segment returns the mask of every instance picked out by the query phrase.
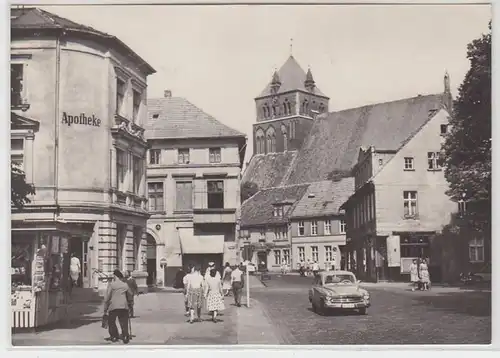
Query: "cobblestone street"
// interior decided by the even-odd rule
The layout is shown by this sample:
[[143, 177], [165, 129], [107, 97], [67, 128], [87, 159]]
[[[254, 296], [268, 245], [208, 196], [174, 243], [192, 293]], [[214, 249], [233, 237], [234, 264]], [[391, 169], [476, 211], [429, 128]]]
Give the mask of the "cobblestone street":
[[406, 284], [364, 284], [371, 294], [372, 306], [366, 316], [344, 314], [321, 316], [312, 312], [307, 293], [312, 279], [295, 276], [273, 277], [270, 281], [266, 281], [267, 289], [254, 290], [252, 297], [262, 303], [267, 314], [279, 330], [286, 344], [470, 344], [488, 344], [491, 340], [491, 292], [464, 291], [459, 288], [435, 287], [429, 292], [412, 292]]

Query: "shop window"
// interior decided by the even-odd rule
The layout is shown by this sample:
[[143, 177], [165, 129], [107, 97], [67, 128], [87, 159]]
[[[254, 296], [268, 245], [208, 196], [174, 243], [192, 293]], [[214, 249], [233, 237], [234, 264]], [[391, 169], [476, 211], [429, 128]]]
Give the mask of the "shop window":
[[117, 78], [116, 87], [117, 87], [116, 92], [116, 113], [119, 114], [121, 113], [126, 91], [126, 82], [119, 78]]
[[404, 200], [404, 217], [407, 218], [414, 218], [418, 215], [417, 198], [417, 192], [415, 191], [405, 191], [403, 192]]
[[132, 119], [134, 123], [136, 123], [138, 119], [140, 108], [142, 100], [142, 95], [139, 91], [135, 90], [133, 90], [133, 117]]
[[275, 265], [281, 265], [281, 251], [279, 250], [274, 250]]
[[176, 184], [176, 211], [191, 211], [193, 208], [192, 181], [177, 181]]
[[469, 241], [469, 260], [471, 263], [480, 262], [484, 262], [484, 240], [482, 239], [475, 238]]
[[190, 152], [189, 148], [184, 148], [182, 149], [178, 149], [178, 164], [189, 164], [190, 162]]
[[299, 221], [298, 224], [298, 236], [304, 236], [305, 234], [305, 226], [304, 221]]
[[161, 158], [161, 150], [159, 149], [151, 149], [149, 152], [149, 164], [156, 165], [160, 164]]
[[11, 280], [12, 288], [19, 286], [28, 286], [32, 284], [32, 266], [33, 248], [33, 244], [32, 240], [17, 240], [15, 239], [11, 241]]
[[318, 246], [311, 246], [312, 256], [313, 263], [314, 262], [318, 262], [319, 260], [319, 255]]
[[126, 155], [125, 151], [118, 149], [116, 149], [116, 161], [117, 189], [122, 192], [126, 191], [125, 180], [126, 172], [127, 168], [126, 159]]
[[209, 163], [221, 163], [221, 148], [209, 148]]
[[208, 208], [215, 208], [219, 209], [224, 208], [224, 183], [221, 179], [220, 181], [207, 181], [207, 198]]
[[159, 182], [157, 183], [148, 183], [148, 194], [149, 212], [164, 212], [164, 196], [163, 183]]
[[298, 258], [299, 262], [305, 262], [305, 248], [303, 247], [298, 247]]

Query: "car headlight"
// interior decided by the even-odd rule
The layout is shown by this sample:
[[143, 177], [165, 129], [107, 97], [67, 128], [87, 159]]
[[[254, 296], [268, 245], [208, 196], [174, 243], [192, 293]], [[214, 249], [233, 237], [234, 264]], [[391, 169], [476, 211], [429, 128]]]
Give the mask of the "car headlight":
[[369, 300], [370, 298], [369, 294], [367, 293], [366, 292], [363, 296], [364, 300]]

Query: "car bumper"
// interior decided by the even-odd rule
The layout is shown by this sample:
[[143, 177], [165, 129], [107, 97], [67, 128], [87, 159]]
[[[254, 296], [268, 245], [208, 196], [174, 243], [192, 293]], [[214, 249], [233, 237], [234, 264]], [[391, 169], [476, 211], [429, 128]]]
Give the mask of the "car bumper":
[[370, 307], [370, 302], [369, 302], [363, 301], [365, 302], [347, 303], [332, 303], [326, 302], [325, 305], [327, 308], [338, 309], [357, 309], [366, 308]]

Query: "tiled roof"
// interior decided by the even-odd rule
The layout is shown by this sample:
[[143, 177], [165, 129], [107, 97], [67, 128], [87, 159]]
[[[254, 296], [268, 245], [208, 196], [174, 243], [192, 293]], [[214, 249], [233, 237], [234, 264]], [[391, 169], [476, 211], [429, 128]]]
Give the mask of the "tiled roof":
[[244, 202], [241, 207], [241, 226], [251, 226], [283, 223], [287, 219], [289, 214], [293, 211], [293, 207], [282, 217], [273, 217], [273, 204], [280, 203], [286, 201], [295, 202], [300, 199], [307, 189], [308, 184], [301, 184], [292, 186], [273, 188], [262, 190]]
[[354, 193], [354, 178], [350, 177], [342, 179], [339, 181], [324, 181], [311, 183], [302, 198], [296, 204], [291, 217], [315, 217], [334, 214], [338, 214], [341, 205], [348, 199], [350, 195]]
[[283, 185], [289, 185], [327, 180], [330, 173], [335, 170], [348, 171], [355, 165], [360, 147], [374, 146], [377, 150], [397, 150], [408, 137], [412, 135], [428, 120], [430, 111], [442, 108], [442, 94], [421, 96], [390, 102], [377, 104], [335, 112], [317, 117], [288, 175], [283, 181]]
[[253, 182], [261, 189], [280, 186], [281, 183], [290, 166], [297, 154], [296, 150], [286, 152], [278, 153], [258, 154], [253, 156], [249, 164], [243, 174], [242, 183], [247, 182]]
[[147, 69], [149, 74], [152, 74], [156, 72], [147, 62], [138, 55], [124, 43], [115, 36], [105, 33], [88, 26], [80, 24], [41, 9], [33, 7], [27, 7], [23, 8], [11, 8], [11, 30], [22, 29], [63, 29], [67, 31], [85, 33], [98, 36], [104, 39], [113, 41], [117, 45], [120, 50], [124, 50], [127, 54], [131, 54], [138, 62], [143, 64]]
[[178, 97], [163, 97], [165, 98], [147, 99], [148, 111], [148, 120], [145, 126], [145, 135], [147, 139], [176, 139], [199, 138], [220, 138], [237, 137], [246, 138], [246, 135], [223, 124], [184, 98]]
[[[301, 67], [293, 56], [290, 56], [287, 60], [279, 70], [278, 73], [281, 85], [277, 93], [282, 93], [295, 90], [300, 90], [304, 91], [309, 92], [305, 87], [304, 83], [306, 79], [306, 73]], [[271, 88], [272, 79], [258, 97], [262, 97], [267, 96], [272, 94]], [[327, 97], [326, 95], [324, 95], [318, 87], [315, 87], [313, 93], [320, 96]]]

